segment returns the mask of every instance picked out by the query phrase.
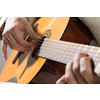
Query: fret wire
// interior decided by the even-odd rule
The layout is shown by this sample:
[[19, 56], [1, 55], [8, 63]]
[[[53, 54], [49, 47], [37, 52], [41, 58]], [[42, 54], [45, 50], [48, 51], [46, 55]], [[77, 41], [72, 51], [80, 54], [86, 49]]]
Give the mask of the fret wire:
[[[66, 55], [64, 54], [66, 52], [66, 50], [69, 45], [69, 43], [67, 44], [67, 46], [65, 46], [64, 50], [63, 50], [62, 55], [61, 55], [59, 60], [61, 60], [61, 59], [63, 55]], [[63, 58], [65, 58], [63, 57]], [[66, 44], [65, 44], [66, 45]], [[63, 60], [63, 59], [62, 60]]]
[[[60, 51], [64, 51], [63, 47], [64, 49], [65, 48], [64, 45], [67, 45], [65, 44], [63, 45], [61, 42], [60, 46], [61, 45], [61, 47], [59, 47], [59, 49], [57, 49], [58, 52], [55, 56], [54, 54], [54, 59], [55, 59], [59, 60], [61, 56], [62, 54], [63, 56], [63, 52]], [[59, 46], [59, 42], [58, 45]], [[62, 48], [61, 50], [60, 48]]]
[[74, 48], [67, 59], [66, 62], [67, 63], [70, 58], [70, 57], [72, 54], [72, 53], [76, 47], [77, 45], [77, 43], [74, 47]]
[[84, 53], [85, 51], [88, 46], [86, 45], [83, 51]]
[[58, 47], [56, 46], [57, 44], [56, 40], [55, 42], [54, 40], [54, 44], [52, 48], [54, 47], [55, 48], [51, 50], [53, 51], [50, 53], [50, 57], [54, 58], [52, 57], [55, 55], [53, 55], [55, 52], [56, 48], [55, 47]]
[[77, 52], [78, 53], [82, 46], [82, 44], [81, 44]]
[[[49, 47], [48, 43], [47, 45], [43, 44], [44, 48], [46, 47], [44, 46]], [[56, 47], [54, 46], [50, 49], [54, 49]], [[59, 48], [62, 50], [66, 47], [62, 47], [64, 48]], [[57, 45], [58, 48], [57, 49], [60, 47], [58, 46]]]
[[[61, 49], [63, 45], [60, 43], [61, 44], [57, 43], [57, 46], [55, 46], [59, 48], [54, 50], [56, 50], [56, 53], [54, 53], [52, 58], [54, 59], [58, 58], [56, 57], [60, 55], [58, 55], [60, 52], [60, 47]], [[61, 46], [58, 46], [59, 45]]]
[[67, 55], [73, 44], [73, 42], [70, 46], [70, 47], [66, 53], [65, 53], [64, 57], [62, 60], [64, 60], [65, 63], [66, 61], [67, 60], [65, 59], [64, 59], [65, 57], [66, 58], [66, 54]]
[[51, 47], [50, 52], [49, 50], [47, 56], [52, 57], [54, 55], [52, 54], [55, 49], [51, 49], [57, 46], [54, 45], [56, 45], [56, 41], [53, 41], [52, 45], [53, 44], [52, 46], [51, 44]]
[[[65, 54], [64, 54], [66, 51], [67, 48], [69, 49], [70, 45], [69, 47], [69, 43], [67, 43], [67, 46], [66, 45], [64, 49], [65, 51], [64, 53], [62, 53], [62, 56], [65, 56]], [[57, 56], [57, 58], [59, 61], [62, 57], [59, 58]]]
[[[51, 48], [52, 48], [55, 43], [53, 41], [51, 46], [50, 44], [49, 47], [49, 48], [45, 48], [46, 50], [45, 49], [43, 55], [45, 56], [49, 56], [51, 52], [49, 52], [53, 49], [48, 49]], [[51, 43], [49, 42], [46, 44], [46, 46]], [[46, 43], [43, 43], [43, 47], [45, 44]], [[41, 49], [42, 49], [42, 48], [41, 47]], [[47, 54], [49, 55], [46, 55]]]
[[100, 58], [95, 58], [96, 63], [98, 60], [100, 63]]
[[[54, 45], [53, 47], [55, 47]], [[56, 45], [56, 47], [57, 47], [57, 46]], [[59, 49], [58, 48], [58, 50], [59, 50]]]
[[94, 61], [100, 51], [100, 49], [99, 49], [93, 58]]
[[[82, 46], [82, 43], [79, 47], [79, 48], [76, 53], [78, 53]], [[71, 61], [75, 60], [74, 59], [74, 55], [72, 59]]]
[[[60, 44], [61, 46], [60, 48], [62, 48], [62, 50], [61, 49], [56, 50], [59, 52], [56, 55], [54, 55], [54, 57], [55, 59], [59, 60], [63, 54], [65, 47], [66, 44], [63, 45], [62, 44]], [[63, 52], [60, 52], [63, 51]], [[58, 43], [59, 44], [59, 43]], [[63, 48], [64, 48], [64, 49]]]

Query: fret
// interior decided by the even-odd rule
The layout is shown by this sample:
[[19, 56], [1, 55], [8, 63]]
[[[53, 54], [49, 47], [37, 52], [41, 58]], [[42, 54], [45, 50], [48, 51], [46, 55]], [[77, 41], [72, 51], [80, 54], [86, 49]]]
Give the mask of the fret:
[[93, 45], [93, 48], [91, 52], [91, 53], [95, 53], [95, 55], [98, 50], [98, 47], [94, 47]]
[[[51, 48], [52, 49], [51, 52], [49, 51], [48, 55], [51, 57], [52, 57], [53, 60], [54, 54], [57, 54], [58, 50], [60, 48], [61, 45], [59, 44], [59, 48], [57, 42], [54, 41], [54, 43], [53, 43], [53, 47]], [[53, 49], [52, 48], [53, 48]]]
[[96, 63], [97, 62], [100, 62], [100, 58], [95, 58]]
[[71, 48], [73, 44], [72, 42], [70, 46], [67, 51], [67, 53], [65, 50], [65, 54], [62, 60], [63, 61], [66, 63], [66, 59], [64, 59], [68, 56], [67, 55]]
[[[62, 57], [62, 52], [60, 52], [64, 50], [62, 49], [65, 48], [63, 44], [61, 42], [60, 44], [58, 43], [57, 47], [59, 47], [57, 50], [57, 53], [53, 54], [53, 59], [57, 59], [56, 60], [60, 59], [61, 55]], [[59, 45], [60, 45], [61, 46], [59, 46]]]
[[79, 47], [79, 48], [76, 53], [78, 53], [80, 50], [82, 46], [82, 43]]
[[98, 50], [93, 58], [93, 60], [95, 60], [100, 51], [100, 49], [98, 49]]
[[94, 57], [96, 54], [97, 53], [92, 53], [88, 55], [93, 58], [94, 58]]
[[76, 43], [72, 51], [66, 61], [66, 63], [70, 60], [70, 56], [72, 56], [72, 54], [77, 45]]
[[85, 51], [88, 46], [89, 45], [86, 45], [83, 51], [84, 53]]
[[58, 60], [62, 61], [64, 59], [63, 55], [64, 57], [66, 50], [67, 49], [69, 45], [68, 44], [70, 43], [68, 43], [64, 45], [64, 48], [62, 52], [62, 56], [61, 54], [59, 58], [58, 57], [57, 55], [56, 60], [58, 58]]
[[49, 59], [60, 62], [66, 64], [68, 62], [73, 60], [73, 58], [77, 52], [84, 52], [88, 53], [93, 59], [96, 66], [100, 60], [100, 51], [99, 47], [90, 46], [86, 45], [79, 44], [67, 42], [55, 40], [46, 38], [45, 40], [44, 38], [44, 41], [41, 46], [40, 49], [39, 53], [37, 55], [41, 57]]
[[86, 45], [82, 45], [81, 43], [81, 46], [79, 50], [77, 51], [79, 52], [83, 52], [83, 51], [86, 47]]
[[[71, 56], [69, 60], [71, 61], [75, 60], [74, 59], [75, 54], [81, 51], [82, 50], [80, 50], [83, 45], [81, 44], [77, 44], [76, 48], [74, 48], [74, 50], [71, 55], [72, 57]], [[83, 53], [83, 48], [82, 51]], [[77, 50], [77, 48], [78, 48], [78, 49]], [[76, 49], [76, 50], [75, 51], [75, 49]]]

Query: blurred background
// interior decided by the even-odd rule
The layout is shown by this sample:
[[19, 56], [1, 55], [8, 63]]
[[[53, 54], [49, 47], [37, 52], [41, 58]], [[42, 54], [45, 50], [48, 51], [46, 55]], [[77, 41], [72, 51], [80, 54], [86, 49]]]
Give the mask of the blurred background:
[[[0, 74], [5, 63], [4, 59], [3, 58], [1, 47], [2, 43], [2, 41], [0, 41]], [[9, 54], [10, 55], [12, 50], [8, 47], [7, 50], [8, 51], [7, 54], [9, 58]], [[1, 16], [0, 18], [1, 20]]]

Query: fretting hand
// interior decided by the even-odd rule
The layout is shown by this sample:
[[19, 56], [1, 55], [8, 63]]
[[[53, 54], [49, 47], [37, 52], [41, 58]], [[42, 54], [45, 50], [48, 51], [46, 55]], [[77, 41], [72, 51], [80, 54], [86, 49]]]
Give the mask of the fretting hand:
[[99, 77], [95, 74], [93, 73], [91, 63], [92, 58], [85, 53], [77, 53], [74, 58], [74, 61], [73, 62], [69, 62], [66, 66], [65, 76], [64, 74], [56, 83], [59, 84], [66, 84], [64, 83], [71, 84], [99, 84], [100, 82], [100, 77]]

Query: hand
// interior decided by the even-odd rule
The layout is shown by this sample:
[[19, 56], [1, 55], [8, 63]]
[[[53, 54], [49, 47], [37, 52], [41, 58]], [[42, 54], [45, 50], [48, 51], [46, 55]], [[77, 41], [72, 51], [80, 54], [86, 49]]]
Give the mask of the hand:
[[99, 84], [100, 82], [100, 77], [98, 76], [94, 73], [93, 74], [91, 63], [92, 58], [90, 57], [85, 53], [79, 53], [75, 55], [74, 60], [73, 62], [69, 62], [66, 66], [65, 76], [64, 74], [56, 83], [59, 84], [65, 84], [67, 81], [67, 84]]
[[28, 53], [26, 52], [29, 52], [33, 46], [32, 44], [24, 40], [20, 33], [20, 31], [25, 32], [28, 34], [29, 34], [30, 37], [34, 39], [40, 39], [41, 37], [36, 34], [33, 30], [31, 26], [24, 18], [18, 17], [11, 17], [7, 18], [4, 30], [2, 36], [3, 37], [2, 44], [2, 49], [3, 55], [5, 62], [7, 59], [7, 44], [11, 49], [20, 51]]

